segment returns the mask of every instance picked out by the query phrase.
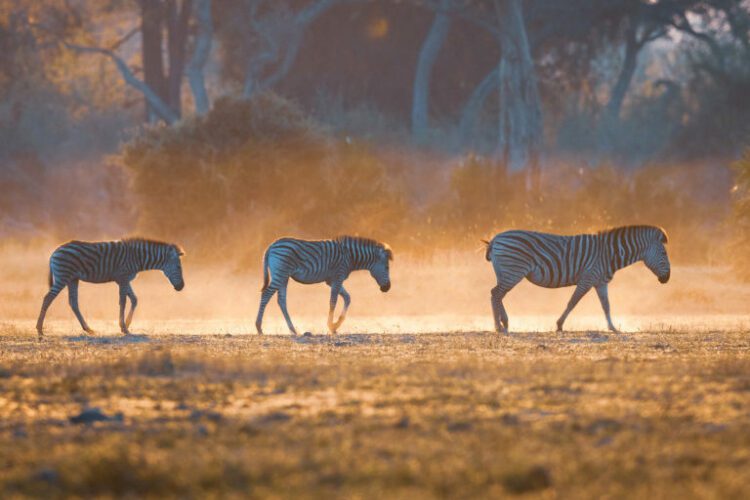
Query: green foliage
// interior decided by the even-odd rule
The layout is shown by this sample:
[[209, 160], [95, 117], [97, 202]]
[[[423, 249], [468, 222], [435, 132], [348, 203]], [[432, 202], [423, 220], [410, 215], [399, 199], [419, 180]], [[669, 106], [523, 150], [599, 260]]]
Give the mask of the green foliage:
[[735, 269], [744, 279], [750, 279], [750, 155], [750, 150], [746, 150], [743, 158], [733, 164], [736, 182], [733, 194], [733, 222], [732, 227], [734, 235], [733, 249]]

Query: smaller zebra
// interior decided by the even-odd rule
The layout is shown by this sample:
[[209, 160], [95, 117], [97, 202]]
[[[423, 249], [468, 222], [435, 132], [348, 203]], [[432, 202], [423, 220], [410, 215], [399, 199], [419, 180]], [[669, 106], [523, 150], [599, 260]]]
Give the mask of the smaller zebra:
[[655, 226], [638, 225], [618, 227], [593, 234], [583, 234], [568, 236], [520, 230], [506, 231], [495, 236], [491, 241], [487, 241], [486, 260], [492, 262], [498, 285], [491, 290], [491, 301], [496, 331], [508, 333], [508, 317], [502, 301], [505, 295], [524, 278], [537, 285], [548, 288], [556, 288], [577, 285], [575, 290], [565, 310], [557, 322], [557, 331], [561, 332], [566, 318], [584, 295], [592, 288], [596, 290], [610, 330], [617, 331], [611, 319], [608, 295], [608, 284], [617, 270], [642, 260], [657, 277], [659, 282], [666, 283], [670, 277], [670, 264], [665, 246], [668, 240], [666, 233], [663, 229]]
[[[330, 304], [328, 320], [328, 327], [331, 334], [335, 334], [345, 318], [351, 302], [350, 296], [342, 284], [354, 270], [368, 270], [379, 286], [382, 292], [387, 292], [391, 286], [389, 271], [389, 263], [393, 258], [393, 253], [388, 245], [371, 239], [348, 236], [341, 236], [336, 239], [313, 241], [290, 238], [283, 238], [276, 241], [269, 246], [264, 255], [263, 264], [264, 281], [256, 324], [257, 334], [262, 334], [262, 322], [265, 308], [274, 294], [278, 291], [278, 303], [291, 333], [297, 335], [286, 306], [286, 295], [289, 278], [304, 284], [310, 284], [324, 282], [330, 286]], [[334, 312], [339, 294], [344, 299], [344, 308], [338, 320], [334, 322]]]
[[[44, 298], [36, 328], [40, 337], [43, 336], [43, 324], [47, 309], [59, 293], [67, 286], [68, 290], [69, 304], [84, 331], [90, 334], [94, 333], [81, 314], [78, 304], [78, 287], [79, 281], [96, 283], [115, 282], [119, 285], [119, 325], [122, 333], [128, 335], [130, 325], [137, 303], [137, 298], [130, 284], [139, 272], [147, 270], [162, 270], [176, 291], [181, 291], [184, 286], [181, 261], [184, 252], [178, 245], [140, 238], [131, 238], [118, 241], [96, 242], [71, 241], [60, 246], [52, 253], [49, 263], [49, 291]], [[126, 319], [124, 313], [127, 297], [131, 299], [131, 307]]]

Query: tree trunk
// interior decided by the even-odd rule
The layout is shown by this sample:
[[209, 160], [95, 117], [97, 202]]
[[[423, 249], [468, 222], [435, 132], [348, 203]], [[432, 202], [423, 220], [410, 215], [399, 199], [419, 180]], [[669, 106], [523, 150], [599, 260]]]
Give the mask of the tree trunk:
[[542, 141], [542, 114], [534, 67], [524, 21], [521, 0], [494, 0], [500, 26], [501, 44], [501, 60], [498, 68], [500, 105], [498, 135], [497, 155], [510, 171], [526, 170], [527, 174], [527, 187], [534, 192], [539, 189], [541, 175], [539, 161], [539, 153]]
[[636, 70], [638, 53], [641, 47], [636, 38], [636, 25], [633, 21], [626, 32], [626, 44], [623, 65], [611, 93], [610, 98], [605, 110], [605, 118], [611, 123], [618, 121], [624, 100]]
[[167, 48], [169, 60], [169, 65], [167, 77], [167, 104], [181, 117], [181, 90], [184, 71], [188, 28], [192, 7], [192, 0], [167, 0]]
[[423, 43], [418, 59], [413, 89], [412, 120], [412, 135], [417, 139], [423, 139], [429, 126], [429, 104], [430, 82], [433, 67], [450, 27], [450, 16], [446, 11], [450, 4], [450, 0], [441, 0], [439, 10], [436, 14], [432, 25]]
[[211, 0], [197, 0], [195, 11], [198, 27], [192, 57], [186, 71], [190, 86], [192, 91], [196, 113], [200, 115], [207, 113], [210, 107], [210, 103], [206, 89], [204, 75], [203, 71], [211, 51], [213, 32], [213, 26], [211, 12]]
[[[164, 68], [162, 50], [162, 41], [163, 35], [162, 26], [164, 14], [162, 2], [154, 0], [141, 0], [142, 61], [144, 76], [143, 82], [165, 103], [169, 103], [167, 86], [167, 82], [164, 76]], [[157, 121], [159, 117], [147, 99], [146, 101], [146, 121], [151, 122]]]
[[482, 108], [484, 103], [491, 93], [498, 86], [498, 68], [493, 68], [475, 88], [463, 109], [460, 121], [459, 128], [462, 146], [466, 147], [470, 145], [471, 140], [477, 121], [478, 115]]

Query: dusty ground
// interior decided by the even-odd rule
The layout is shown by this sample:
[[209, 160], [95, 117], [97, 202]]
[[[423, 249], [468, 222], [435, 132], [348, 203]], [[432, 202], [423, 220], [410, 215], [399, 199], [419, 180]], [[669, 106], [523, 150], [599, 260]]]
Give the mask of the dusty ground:
[[[355, 497], [475, 497], [529, 493], [545, 497], [697, 497], [746, 498], [750, 492], [750, 335], [748, 331], [642, 332], [614, 336], [595, 332], [517, 334], [506, 338], [487, 333], [418, 334], [354, 334], [332, 337], [151, 335], [126, 339], [109, 335], [96, 338], [54, 335], [40, 343], [27, 331], [5, 325], [0, 344], [0, 496], [154, 496]], [[71, 423], [69, 418], [95, 406], [113, 420], [84, 424]]]
[[[500, 337], [490, 333], [489, 293], [494, 277], [482, 254], [454, 254], [416, 263], [397, 257], [392, 269], [393, 291], [382, 295], [366, 272], [353, 275], [347, 283], [354, 302], [339, 337], [324, 337], [328, 292], [326, 286], [291, 285], [288, 305], [300, 331], [313, 331], [314, 337], [290, 338], [274, 300], [267, 311], [265, 338], [251, 335], [261, 281], [258, 272], [199, 268], [185, 258], [186, 291], [175, 293], [159, 272], [145, 273], [133, 283], [141, 302], [131, 329], [141, 335], [125, 339], [118, 335], [116, 286], [82, 284], [80, 306], [99, 336], [82, 337], [63, 293], [50, 309], [46, 340], [38, 343], [33, 326], [46, 285], [48, 249], [11, 247], [0, 249], [0, 418], [0, 497], [163, 497], [298, 497], [461, 498], [524, 494], [547, 497], [748, 498], [750, 487], [750, 286], [734, 283], [728, 269], [674, 267], [671, 283], [662, 286], [641, 264], [618, 273], [609, 290], [616, 324], [627, 333], [618, 336], [598, 331], [606, 325], [595, 294], [587, 295], [565, 325], [574, 331], [560, 335], [549, 332], [573, 289], [545, 290], [523, 283], [506, 298], [514, 336]], [[69, 419], [96, 407], [107, 420], [86, 424]]]

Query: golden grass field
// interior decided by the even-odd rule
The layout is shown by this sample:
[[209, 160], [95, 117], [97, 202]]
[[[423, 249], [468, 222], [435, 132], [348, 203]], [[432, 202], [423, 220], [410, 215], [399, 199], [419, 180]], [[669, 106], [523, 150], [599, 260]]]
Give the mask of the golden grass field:
[[[512, 336], [490, 334], [489, 291], [493, 279], [487, 262], [464, 264], [448, 261], [420, 265], [394, 264], [393, 293], [380, 294], [367, 275], [351, 279], [352, 310], [339, 336], [324, 335], [327, 288], [291, 286], [289, 307], [300, 331], [312, 330], [313, 336], [288, 337], [274, 301], [266, 319], [271, 336], [252, 335], [259, 276], [186, 270], [186, 291], [177, 295], [159, 274], [145, 275], [133, 284], [141, 302], [132, 329], [141, 334], [122, 338], [116, 329], [117, 293], [112, 285], [82, 285], [80, 305], [99, 335], [81, 336], [64, 295], [51, 307], [47, 338], [38, 342], [33, 326], [46, 281], [44, 254], [30, 265], [28, 258], [0, 272], [0, 491], [0, 497], [92, 497], [435, 498], [472, 498], [520, 495], [567, 498], [747, 498], [750, 494], [750, 319], [747, 314], [749, 286], [726, 283], [727, 271], [675, 268], [673, 282], [662, 287], [643, 267], [617, 274], [610, 293], [616, 323], [626, 331], [619, 335], [601, 331], [605, 324], [594, 295], [587, 297], [569, 319], [570, 333], [549, 332], [571, 289], [552, 291], [522, 286], [508, 297]], [[93, 407], [110, 419], [87, 424], [69, 420]]]

